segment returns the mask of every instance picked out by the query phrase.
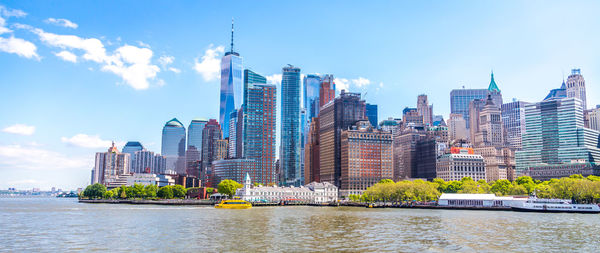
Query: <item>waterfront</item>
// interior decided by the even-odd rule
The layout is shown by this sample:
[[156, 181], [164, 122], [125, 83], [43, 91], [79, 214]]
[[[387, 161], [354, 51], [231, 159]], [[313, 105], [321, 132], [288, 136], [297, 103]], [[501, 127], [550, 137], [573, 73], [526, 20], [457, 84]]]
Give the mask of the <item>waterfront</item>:
[[0, 252], [40, 251], [49, 252], [78, 251], [145, 252], [219, 252], [242, 251], [248, 252], [265, 251], [404, 251], [532, 251], [595, 251], [600, 245], [600, 216], [585, 214], [549, 214], [485, 211], [437, 210], [411, 209], [375, 209], [344, 207], [265, 207], [246, 210], [221, 210], [210, 207], [185, 206], [91, 204], [77, 203], [76, 199], [30, 198], [0, 198]]

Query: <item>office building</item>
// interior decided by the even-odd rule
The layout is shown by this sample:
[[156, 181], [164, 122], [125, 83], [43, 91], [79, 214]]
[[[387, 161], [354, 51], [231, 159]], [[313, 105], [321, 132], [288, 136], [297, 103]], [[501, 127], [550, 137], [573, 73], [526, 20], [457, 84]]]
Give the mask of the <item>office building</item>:
[[491, 98], [493, 102], [493, 103], [496, 107], [500, 108], [503, 103], [502, 95], [500, 90], [497, 85], [494, 79], [494, 75], [492, 71], [491, 75], [491, 79], [490, 83], [488, 87], [488, 94]]
[[432, 105], [429, 105], [428, 99], [427, 95], [423, 94], [422, 94], [418, 96], [417, 103], [417, 111], [418, 115], [422, 117], [423, 124], [430, 126], [433, 124], [433, 116]]
[[185, 159], [186, 163], [186, 171], [185, 175], [192, 176], [198, 178], [200, 174], [201, 156], [201, 151], [196, 148], [196, 146], [188, 146], [188, 148], [186, 151]]
[[234, 158], [238, 157], [237, 154], [237, 150], [238, 150], [237, 146], [238, 142], [237, 139], [238, 133], [238, 117], [239, 113], [238, 113], [240, 109], [242, 108], [233, 110], [230, 115], [230, 120], [228, 126], [229, 130], [228, 145], [227, 151], [228, 153], [227, 157]]
[[457, 148], [453, 148], [452, 153], [443, 155], [437, 159], [436, 176], [446, 181], [458, 181], [465, 177], [470, 177], [475, 181], [482, 180], [486, 180], [486, 176], [485, 163], [483, 157], [479, 155], [475, 155], [471, 149]]
[[95, 156], [95, 165], [94, 170], [92, 174], [92, 183], [107, 184], [117, 179], [122, 175], [129, 174], [130, 154], [128, 153], [120, 153], [116, 147], [113, 142], [111, 147], [109, 148], [107, 152], [97, 152]]
[[222, 140], [222, 134], [221, 125], [214, 119], [210, 119], [205, 126], [203, 130], [202, 137], [203, 139], [202, 144], [201, 157], [202, 165], [201, 163], [200, 179], [208, 185], [212, 183], [212, 173], [211, 168], [213, 160], [217, 160], [218, 152], [218, 140]]
[[280, 153], [281, 167], [284, 179], [283, 185], [294, 185], [299, 186], [304, 182], [301, 164], [301, 140], [300, 117], [300, 68], [289, 65], [283, 69], [281, 88], [281, 107], [281, 142]]
[[162, 137], [161, 154], [166, 157], [166, 169], [175, 171], [178, 173], [185, 173], [185, 159], [186, 137], [186, 132], [185, 128], [181, 122], [175, 118], [167, 122], [163, 128], [162, 133]]
[[358, 121], [352, 129], [348, 130], [342, 130], [341, 137], [341, 182], [340, 195], [345, 196], [352, 194], [361, 194], [369, 187], [377, 183], [383, 179], [393, 179], [392, 146], [392, 133], [374, 129], [367, 119], [363, 121]]
[[251, 73], [255, 82], [248, 82], [245, 91], [247, 98], [244, 107], [244, 118], [243, 157], [247, 159], [252, 159], [256, 161], [258, 170], [250, 175], [255, 182], [266, 184], [274, 183], [278, 181], [275, 175], [276, 131], [276, 104], [277, 90], [275, 85], [266, 84], [266, 79], [255, 73]]
[[566, 89], [567, 97], [572, 98], [577, 98], [582, 101], [582, 106], [583, 110], [587, 110], [587, 100], [585, 82], [584, 78], [581, 74], [580, 69], [572, 69], [571, 74], [567, 77]]
[[596, 108], [589, 110], [588, 114], [589, 120], [589, 128], [598, 131], [600, 131], [600, 106], [596, 106]]
[[144, 148], [140, 142], [134, 141], [130, 141], [126, 143], [126, 144], [122, 149], [122, 153], [126, 153], [130, 154], [130, 163], [128, 164], [129, 168], [129, 171], [133, 171], [133, 166], [135, 163], [135, 152], [143, 150]]
[[470, 102], [469, 107], [469, 121], [470, 121], [468, 125], [470, 126], [469, 131], [469, 140], [471, 143], [475, 143], [476, 136], [476, 133], [480, 132], [480, 128], [479, 130], [480, 124], [479, 125], [480, 121], [479, 115], [481, 111], [485, 105], [487, 100], [485, 99], [475, 99]]
[[[253, 159], [237, 158], [235, 159], [231, 159], [217, 160], [213, 162], [213, 168], [215, 176], [218, 182], [227, 179], [233, 180], [239, 183], [243, 183], [247, 174], [253, 178], [262, 178], [262, 171], [259, 164]], [[261, 183], [261, 181], [257, 181]]]
[[433, 121], [432, 125], [435, 126], [447, 126], [446, 121], [445, 123], [444, 119], [442, 115], [434, 115], [433, 117]]
[[359, 93], [349, 93], [342, 90], [339, 97], [321, 107], [319, 119], [319, 140], [320, 178], [321, 182], [329, 182], [339, 187], [341, 186], [341, 134], [342, 130], [348, 129], [359, 121], [366, 119], [365, 112], [366, 102], [362, 100]]
[[525, 106], [529, 103], [521, 101], [513, 101], [502, 105], [501, 109], [503, 129], [504, 128], [506, 145], [516, 150], [520, 150], [522, 147], [522, 135], [525, 131]]
[[367, 103], [366, 106], [366, 116], [370, 123], [374, 128], [377, 128], [378, 124], [378, 108], [376, 104], [371, 104]]
[[487, 97], [488, 91], [487, 89], [466, 89], [458, 89], [452, 90], [450, 94], [451, 110], [451, 114], [461, 114], [466, 123], [466, 128], [469, 129], [470, 127], [470, 123], [469, 110], [470, 102], [476, 99], [484, 99]]
[[319, 107], [322, 107], [330, 101], [331, 101], [336, 98], [335, 97], [336, 88], [333, 75], [328, 74], [330, 75], [324, 75], [321, 81], [319, 93]]
[[135, 159], [135, 163], [133, 163], [132, 171], [130, 172], [137, 173], [150, 173], [157, 174], [164, 173], [166, 164], [166, 160], [164, 156], [155, 153], [151, 151], [145, 149], [140, 151], [136, 151], [134, 155]]
[[396, 132], [393, 137], [394, 175], [394, 180], [396, 181], [409, 178], [418, 178], [420, 175], [417, 165], [417, 150], [416, 146], [419, 141], [428, 140], [428, 135], [426, 129], [421, 125], [414, 125], [412, 126], [408, 126], [401, 131]]
[[204, 127], [207, 123], [209, 121], [203, 118], [194, 118], [190, 123], [188, 127], [187, 142], [187, 146], [189, 147], [194, 146], [198, 151], [202, 150], [202, 132], [204, 128]]
[[406, 128], [409, 125], [415, 125], [422, 126], [423, 124], [423, 116], [419, 115], [417, 108], [412, 108], [406, 107], [403, 111], [403, 124]]
[[242, 99], [243, 63], [242, 58], [238, 53], [234, 51], [233, 36], [233, 21], [232, 24], [230, 51], [225, 53], [221, 60], [221, 77], [220, 100], [220, 108], [219, 121], [222, 125], [223, 138], [229, 138], [229, 125], [231, 112], [241, 107], [242, 103]]
[[[522, 150], [517, 152], [516, 157], [517, 174], [527, 174], [530, 168], [543, 165], [558, 165], [576, 163], [588, 163], [595, 164], [600, 158], [599, 140], [600, 136], [600, 132], [584, 127], [583, 121], [583, 108], [582, 101], [577, 98], [567, 98], [548, 95], [547, 99], [541, 102], [525, 105], [526, 130], [523, 135]], [[551, 93], [556, 93], [554, 89]]]
[[468, 138], [468, 134], [466, 126], [466, 122], [462, 114], [450, 114], [450, 117], [448, 121], [449, 136], [449, 140], [451, 141], [458, 140], [467, 140]]

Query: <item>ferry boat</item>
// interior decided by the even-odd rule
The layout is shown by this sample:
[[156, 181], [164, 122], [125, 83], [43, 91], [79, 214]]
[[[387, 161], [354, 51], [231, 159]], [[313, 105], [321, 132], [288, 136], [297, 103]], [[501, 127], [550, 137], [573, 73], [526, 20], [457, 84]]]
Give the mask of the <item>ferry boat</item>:
[[572, 204], [570, 200], [558, 199], [539, 199], [536, 197], [530, 197], [524, 202], [516, 204], [510, 208], [515, 211], [530, 212], [556, 212], [579, 213], [600, 213], [600, 207], [596, 204]]
[[234, 199], [232, 200], [222, 200], [220, 203], [215, 205], [215, 208], [230, 209], [248, 209], [252, 207], [252, 204], [246, 201], [239, 199]]

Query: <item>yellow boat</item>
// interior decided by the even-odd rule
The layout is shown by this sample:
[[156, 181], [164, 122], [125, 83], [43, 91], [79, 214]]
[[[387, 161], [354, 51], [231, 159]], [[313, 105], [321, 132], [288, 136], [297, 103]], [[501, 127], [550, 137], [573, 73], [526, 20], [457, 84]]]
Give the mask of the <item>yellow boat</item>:
[[218, 204], [215, 205], [215, 208], [232, 209], [248, 209], [252, 207], [252, 204], [246, 201], [238, 199], [233, 199], [235, 200], [223, 200]]

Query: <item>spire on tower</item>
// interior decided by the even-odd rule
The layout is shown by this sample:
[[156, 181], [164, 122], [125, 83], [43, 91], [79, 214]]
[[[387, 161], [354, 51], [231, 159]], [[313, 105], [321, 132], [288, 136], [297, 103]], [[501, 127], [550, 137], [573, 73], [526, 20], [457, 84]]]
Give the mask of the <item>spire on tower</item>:
[[232, 17], [232, 24], [231, 33], [231, 37], [230, 52], [233, 53], [234, 51], [234, 45], [233, 41], [234, 37], [234, 20]]

